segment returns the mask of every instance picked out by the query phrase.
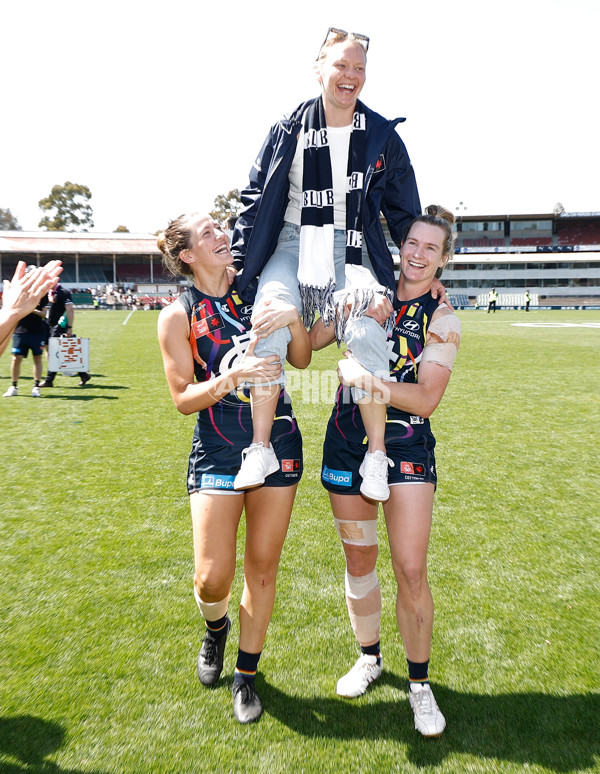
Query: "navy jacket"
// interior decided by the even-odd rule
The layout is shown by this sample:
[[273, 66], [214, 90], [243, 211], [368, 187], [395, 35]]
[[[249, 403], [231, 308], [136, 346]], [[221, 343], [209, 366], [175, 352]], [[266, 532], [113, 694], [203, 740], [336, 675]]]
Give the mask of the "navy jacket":
[[[302, 126], [302, 115], [314, 99], [300, 105], [291, 116], [284, 118], [272, 127], [250, 172], [248, 187], [242, 191], [241, 197], [244, 207], [236, 223], [232, 240], [233, 265], [238, 271], [238, 289], [242, 299], [248, 303], [253, 302], [258, 282], [258, 276], [275, 250], [288, 202], [289, 173], [297, 145], [297, 138]], [[394, 128], [405, 118], [389, 120], [359, 103], [366, 114], [367, 127], [366, 146], [367, 167], [365, 171], [362, 206], [363, 235], [378, 281], [389, 288], [395, 289], [393, 260], [380, 223], [380, 211], [384, 214], [393, 241], [399, 246], [406, 226], [422, 212], [414, 173], [406, 148]]]

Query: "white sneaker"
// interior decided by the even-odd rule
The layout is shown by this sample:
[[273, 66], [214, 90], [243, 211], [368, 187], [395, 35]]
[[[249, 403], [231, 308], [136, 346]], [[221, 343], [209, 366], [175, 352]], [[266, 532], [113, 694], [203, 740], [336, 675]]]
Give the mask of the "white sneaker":
[[234, 481], [234, 489], [244, 489], [262, 484], [267, 476], [279, 470], [280, 465], [272, 446], [266, 447], [261, 443], [253, 443], [242, 452], [242, 464], [238, 473]]
[[3, 397], [10, 397], [17, 396], [18, 394], [18, 390], [16, 386], [12, 385], [8, 388], [8, 389], [3, 395]]
[[38, 386], [34, 386], [31, 393], [32, 397], [39, 398], [41, 397], [41, 392]]
[[360, 492], [367, 498], [376, 501], [385, 501], [389, 498], [390, 494], [388, 483], [388, 466], [394, 466], [393, 461], [387, 457], [383, 451], [379, 450], [372, 453], [367, 451], [359, 469], [359, 473], [363, 478], [360, 488]]
[[348, 673], [338, 680], [336, 690], [338, 695], [348, 698], [355, 698], [365, 693], [369, 684], [375, 680], [381, 675], [382, 669], [382, 660], [380, 656], [379, 663], [376, 656], [367, 654], [362, 654]]
[[439, 737], [446, 727], [446, 721], [437, 704], [429, 684], [411, 684], [409, 691], [409, 701], [414, 714], [415, 729], [420, 732], [423, 736], [432, 738]]

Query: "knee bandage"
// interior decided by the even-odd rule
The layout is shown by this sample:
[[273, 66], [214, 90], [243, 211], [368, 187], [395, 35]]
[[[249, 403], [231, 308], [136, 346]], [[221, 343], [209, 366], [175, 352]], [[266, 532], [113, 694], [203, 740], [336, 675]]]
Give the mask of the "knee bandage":
[[353, 631], [358, 642], [363, 646], [373, 645], [380, 640], [381, 595], [377, 574], [374, 569], [369, 575], [359, 577], [351, 576], [346, 570], [345, 579], [346, 602]]
[[359, 545], [366, 546], [377, 545], [377, 519], [367, 520], [357, 520], [353, 521], [334, 518], [334, 522], [339, 535], [342, 542], [352, 545]]
[[194, 596], [203, 618], [207, 621], [216, 621], [223, 617], [227, 613], [230, 597], [230, 593], [223, 600], [212, 603], [207, 603], [202, 600], [194, 587]]

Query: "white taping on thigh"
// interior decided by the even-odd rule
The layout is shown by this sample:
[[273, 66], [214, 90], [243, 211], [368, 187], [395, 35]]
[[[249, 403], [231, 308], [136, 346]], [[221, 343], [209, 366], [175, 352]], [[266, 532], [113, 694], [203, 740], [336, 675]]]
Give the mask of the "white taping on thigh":
[[343, 520], [334, 518], [334, 522], [339, 535], [342, 542], [352, 545], [362, 545], [364, 546], [377, 545], [377, 519], [367, 520]]
[[223, 600], [212, 603], [207, 603], [202, 600], [194, 587], [194, 596], [204, 619], [208, 621], [215, 621], [220, 619], [227, 613], [230, 597], [230, 593]]

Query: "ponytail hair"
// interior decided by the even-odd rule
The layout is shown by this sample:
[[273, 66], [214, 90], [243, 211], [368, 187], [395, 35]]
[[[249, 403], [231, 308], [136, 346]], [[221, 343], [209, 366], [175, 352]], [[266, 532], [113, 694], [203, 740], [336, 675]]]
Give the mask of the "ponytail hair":
[[171, 221], [165, 230], [159, 233], [157, 237], [157, 245], [162, 254], [162, 262], [164, 267], [174, 276], [192, 276], [192, 271], [190, 265], [181, 259], [180, 255], [182, 252], [191, 248], [191, 230], [188, 225], [190, 218], [188, 214], [183, 214], [176, 219]]

